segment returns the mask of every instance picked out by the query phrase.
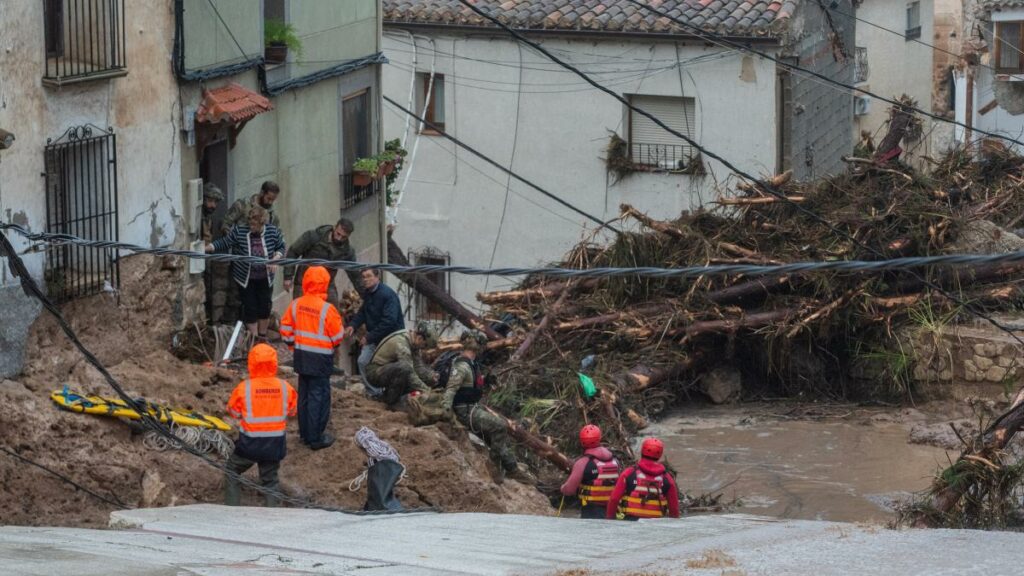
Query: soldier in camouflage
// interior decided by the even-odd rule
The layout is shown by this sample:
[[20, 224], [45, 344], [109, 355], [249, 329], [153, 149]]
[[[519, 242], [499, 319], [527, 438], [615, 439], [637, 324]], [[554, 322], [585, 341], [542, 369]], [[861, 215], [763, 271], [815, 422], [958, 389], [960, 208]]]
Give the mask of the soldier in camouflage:
[[[300, 258], [339, 261], [356, 261], [356, 254], [348, 239], [354, 231], [354, 224], [349, 220], [341, 217], [335, 225], [323, 225], [302, 234], [299, 239], [289, 246], [287, 258], [292, 259]], [[291, 291], [294, 285], [293, 298], [302, 296], [302, 278], [308, 266], [287, 266], [284, 271], [284, 290]], [[340, 302], [335, 280], [337, 268], [329, 268], [330, 282], [328, 290], [328, 301], [338, 307]], [[363, 293], [359, 273], [348, 271], [347, 276], [358, 292]]]
[[280, 193], [280, 188], [278, 184], [269, 180], [262, 183], [260, 192], [248, 198], [242, 198], [234, 202], [228, 210], [222, 225], [222, 234], [226, 234], [234, 225], [246, 225], [250, 208], [254, 205], [258, 205], [266, 210], [269, 215], [268, 223], [280, 230], [280, 223], [278, 215], [273, 211], [273, 206]]
[[224, 201], [224, 194], [216, 184], [209, 182], [204, 184], [203, 189], [203, 199], [201, 225], [201, 239], [205, 244], [212, 243], [214, 239], [213, 230], [213, 216], [220, 202]]
[[422, 349], [436, 346], [437, 339], [435, 330], [425, 322], [419, 322], [412, 334], [404, 329], [393, 332], [380, 341], [366, 368], [365, 375], [371, 386], [384, 390], [383, 401], [389, 405], [395, 405], [402, 395], [415, 391], [428, 394], [430, 389], [427, 383], [436, 379], [436, 374], [425, 364], [420, 355]]

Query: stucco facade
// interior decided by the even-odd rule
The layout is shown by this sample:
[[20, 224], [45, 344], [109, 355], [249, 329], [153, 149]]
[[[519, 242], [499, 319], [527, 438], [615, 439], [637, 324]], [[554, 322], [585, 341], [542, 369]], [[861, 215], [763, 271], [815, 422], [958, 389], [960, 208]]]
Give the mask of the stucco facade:
[[[44, 158], [48, 141], [65, 142], [70, 128], [89, 126], [95, 136], [110, 130], [116, 137], [116, 162], [108, 180], [116, 185], [116, 232], [120, 241], [152, 247], [173, 245], [181, 226], [181, 151], [177, 143], [181, 120], [179, 97], [171, 64], [175, 20], [166, 0], [134, 0], [126, 4], [121, 21], [124, 31], [124, 69], [87, 79], [62, 77], [60, 86], [42, 82], [47, 59], [44, 47], [44, 2], [0, 2], [0, 127], [16, 135], [14, 146], [0, 153], [0, 218], [40, 232], [47, 229], [47, 183]], [[33, 321], [37, 308], [26, 301], [4, 262], [0, 276], [0, 308], [5, 309], [5, 332]], [[23, 336], [0, 341], [0, 377], [19, 372]], [[46, 253], [32, 251], [22, 256], [34, 277], [45, 285]], [[16, 234], [8, 234], [19, 252], [29, 245]], [[87, 195], [95, 190], [83, 184], [76, 193]], [[75, 229], [83, 236], [99, 233]], [[106, 230], [106, 238], [113, 237], [113, 230]], [[72, 50], [70, 44], [64, 47], [65, 55]]]

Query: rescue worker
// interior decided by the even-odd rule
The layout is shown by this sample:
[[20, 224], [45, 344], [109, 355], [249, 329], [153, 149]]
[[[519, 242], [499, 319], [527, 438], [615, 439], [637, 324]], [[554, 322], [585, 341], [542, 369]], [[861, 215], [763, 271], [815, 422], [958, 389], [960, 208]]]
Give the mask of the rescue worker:
[[634, 466], [628, 467], [620, 474], [607, 504], [606, 518], [611, 519], [615, 518], [631, 520], [637, 520], [641, 518], [679, 517], [679, 505], [677, 488], [673, 477], [658, 460], [662, 457], [664, 448], [661, 439], [651, 437], [644, 440], [641, 447], [641, 460]]
[[217, 185], [211, 182], [203, 184], [203, 198], [200, 239], [206, 244], [212, 243], [214, 239], [213, 226], [213, 216], [219, 205], [224, 199], [223, 193]]
[[344, 329], [341, 317], [336, 308], [326, 300], [330, 275], [323, 266], [312, 266], [303, 275], [303, 296], [293, 300], [287, 308], [280, 324], [280, 336], [293, 352], [293, 368], [299, 376], [299, 395], [298, 404], [299, 434], [302, 442], [314, 450], [330, 447], [336, 439], [330, 434], [325, 432], [330, 417], [331, 399], [330, 377], [334, 366], [334, 352], [344, 339]]
[[528, 484], [536, 484], [536, 477], [522, 464], [518, 463], [510, 440], [506, 421], [489, 410], [481, 404], [483, 392], [483, 377], [476, 361], [477, 355], [486, 347], [487, 337], [479, 331], [466, 331], [459, 337], [463, 348], [462, 354], [453, 362], [443, 394], [441, 405], [443, 418], [458, 422], [483, 439], [490, 449], [492, 457], [500, 466], [501, 473], [507, 477]]
[[280, 223], [278, 216], [273, 210], [273, 206], [280, 193], [280, 186], [273, 181], [267, 180], [262, 183], [260, 192], [248, 198], [240, 198], [229, 207], [222, 224], [222, 234], [226, 234], [234, 225], [245, 225], [252, 206], [258, 206], [267, 211], [269, 216], [268, 223], [275, 227], [279, 227]]
[[367, 393], [372, 397], [379, 397], [383, 391], [370, 386], [366, 378], [366, 367], [373, 355], [377, 345], [388, 335], [405, 328], [399, 297], [393, 289], [381, 281], [381, 271], [376, 269], [362, 270], [360, 277], [363, 289], [361, 293], [363, 302], [359, 311], [351, 317], [349, 325], [346, 329], [346, 336], [350, 336], [362, 326], [366, 325], [366, 334], [360, 337], [361, 348], [357, 362], [360, 374], [367, 385]]
[[426, 383], [434, 380], [437, 376], [424, 362], [420, 356], [420, 350], [436, 346], [437, 339], [436, 332], [427, 322], [417, 322], [415, 330], [411, 333], [404, 329], [397, 330], [383, 338], [375, 350], [366, 367], [366, 378], [370, 385], [383, 391], [382, 400], [389, 405], [394, 405], [405, 394], [415, 391], [429, 394], [430, 388]]
[[[240, 433], [233, 451], [226, 464], [227, 469], [237, 475], [241, 475], [255, 464], [258, 468], [261, 486], [271, 490], [279, 490], [278, 472], [280, 465], [286, 454], [286, 418], [295, 416], [297, 400], [295, 389], [285, 381], [276, 377], [278, 364], [276, 351], [267, 344], [258, 344], [251, 349], [248, 358], [249, 378], [239, 383], [231, 394], [227, 407], [229, 414], [238, 421]], [[231, 474], [225, 474], [225, 504], [236, 506], [240, 504], [240, 485], [236, 477]], [[266, 506], [271, 507], [281, 504], [277, 495], [265, 493]]]
[[621, 470], [620, 464], [609, 449], [601, 445], [602, 432], [596, 425], [588, 424], [579, 431], [579, 442], [584, 451], [584, 455], [577, 459], [566, 482], [561, 487], [561, 493], [566, 496], [578, 495], [581, 507], [580, 517], [586, 519], [605, 519], [607, 505]]
[[[354, 231], [354, 224], [348, 219], [340, 218], [335, 225], [324, 225], [305, 232], [288, 249], [286, 258], [293, 259], [300, 258], [355, 262], [357, 258], [355, 251], [348, 240]], [[284, 290], [293, 292], [293, 297], [298, 298], [303, 294], [302, 278], [309, 266], [287, 266], [284, 271]], [[340, 302], [335, 280], [337, 269], [328, 269], [330, 276], [327, 298], [328, 302], [338, 306]], [[360, 276], [356, 271], [348, 271], [346, 274], [357, 291], [362, 292]]]

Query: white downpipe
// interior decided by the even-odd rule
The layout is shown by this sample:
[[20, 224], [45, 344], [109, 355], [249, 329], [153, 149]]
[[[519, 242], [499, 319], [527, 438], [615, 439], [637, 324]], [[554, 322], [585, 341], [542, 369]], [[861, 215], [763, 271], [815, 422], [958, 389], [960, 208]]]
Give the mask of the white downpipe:
[[221, 364], [226, 364], [230, 358], [243, 325], [242, 321], [237, 321], [231, 337], [221, 360]]
[[[410, 110], [414, 109], [416, 71], [418, 64], [418, 51], [415, 36], [407, 30], [405, 31], [412, 45], [413, 52], [412, 63], [412, 71], [410, 82], [409, 94], [406, 108]], [[404, 149], [408, 139], [411, 120], [411, 116], [406, 115], [405, 120], [405, 125], [402, 137], [402, 146]]]
[[[404, 177], [393, 206], [388, 207], [388, 225], [395, 226], [398, 222], [398, 212], [410, 178], [424, 126], [424, 122], [418, 122], [415, 138], [412, 149], [409, 154], [407, 165], [403, 167]], [[425, 117], [431, 100], [435, 76], [437, 51], [434, 39], [430, 37], [426, 37], [431, 46], [431, 65], [430, 74], [424, 100], [423, 108], [419, 114], [421, 118]], [[415, 84], [416, 70], [414, 66], [412, 74], [413, 85]], [[406, 115], [407, 122], [410, 116]], [[411, 103], [409, 109], [413, 109]]]

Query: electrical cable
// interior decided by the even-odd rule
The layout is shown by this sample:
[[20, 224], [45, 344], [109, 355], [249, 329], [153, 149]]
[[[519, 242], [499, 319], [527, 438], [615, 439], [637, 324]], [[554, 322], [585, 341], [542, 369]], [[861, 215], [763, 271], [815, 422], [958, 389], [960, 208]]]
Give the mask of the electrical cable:
[[415, 114], [387, 96], [383, 96], [384, 101], [410, 115], [435, 131], [440, 135], [500, 170], [532, 188], [549, 198], [605, 228], [619, 235], [620, 231], [612, 227], [606, 222], [584, 211], [558, 196], [551, 193], [530, 181], [506, 168], [482, 153], [446, 132], [435, 124]]
[[247, 63], [251, 63], [252, 61], [247, 54], [222, 16], [219, 11], [213, 0], [207, 0], [207, 2], [214, 12], [217, 18], [220, 22], [239, 51], [242, 57]]
[[5, 447], [0, 446], [1, 451], [22, 462], [40, 469], [96, 499], [106, 503], [119, 509], [128, 509], [129, 507], [118, 498], [115, 494], [111, 494], [109, 498], [102, 495], [76, 482], [70, 478], [46, 466], [25, 457]]
[[[156, 419], [134, 398], [125, 391], [120, 384], [102, 363], [81, 341], [60, 310], [39, 287], [22, 260], [11, 244], [4, 232], [0, 231], [0, 255], [5, 255], [14, 275], [20, 278], [23, 291], [29, 296], [39, 301], [44, 309], [53, 316], [59, 326], [74, 347], [82, 354], [86, 361], [98, 371], [107, 383], [126, 404], [140, 415], [140, 422], [155, 433], [167, 439], [171, 445], [197, 458], [209, 466], [218, 470], [243, 485], [265, 494], [300, 507], [336, 512], [352, 515], [379, 515], [436, 511], [436, 508], [415, 508], [402, 510], [358, 511], [323, 505], [291, 496], [278, 490], [268, 488], [233, 471], [194, 447], [183, 442], [171, 430]], [[0, 224], [0, 229], [8, 229], [11, 225]]]
[[[720, 156], [707, 149], [692, 139], [671, 128], [651, 114], [634, 106], [620, 95], [598, 83], [571, 65], [559, 59], [539, 44], [527, 38], [511, 28], [497, 18], [485, 12], [468, 0], [458, 0], [460, 3], [505, 31], [518, 41], [525, 44], [583, 78], [595, 87], [608, 94], [630, 109], [648, 118], [663, 129], [685, 141], [705, 155], [718, 161], [733, 172], [758, 184], [766, 192], [791, 206], [795, 209], [825, 226], [838, 236], [847, 240], [880, 258], [884, 258], [884, 254], [872, 248], [814, 212], [791, 200], [768, 183], [762, 181], [743, 171]], [[912, 272], [923, 284], [962, 306], [973, 314], [1002, 330], [1024, 346], [1024, 340], [992, 317], [984, 313], [932, 282]], [[673, 21], [682, 22], [669, 14], [656, 10], [636, 0], [629, 1], [661, 15]], [[703, 35], [702, 29], [686, 23]], [[759, 53], [746, 46], [741, 49]], [[831, 81], [827, 77], [814, 73], [824, 79]], [[903, 105], [894, 101], [897, 106]], [[778, 60], [765, 55], [769, 59]]]
[[[914, 112], [937, 121], [947, 123], [991, 137], [1006, 141], [1024, 147], [1024, 142], [1002, 134], [983, 130], [949, 118], [879, 95], [866, 89], [835, 80], [821, 73], [805, 68], [725, 37], [719, 34], [707, 32], [703, 28], [685, 21], [663, 10], [653, 7], [638, 0], [626, 0], [629, 2], [653, 13], [691, 31], [698, 37], [721, 46], [727, 46], [757, 55], [789, 70], [800, 72], [814, 77], [838, 88], [857, 92], [905, 110]], [[461, 4], [469, 5], [467, 0], [459, 0]], [[474, 12], [479, 10], [474, 6]]]

